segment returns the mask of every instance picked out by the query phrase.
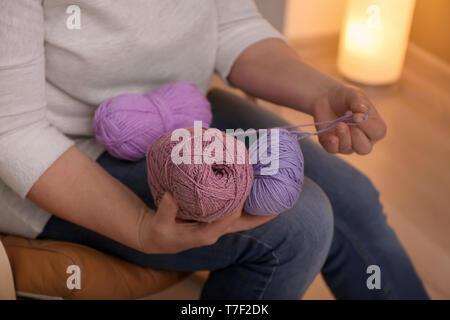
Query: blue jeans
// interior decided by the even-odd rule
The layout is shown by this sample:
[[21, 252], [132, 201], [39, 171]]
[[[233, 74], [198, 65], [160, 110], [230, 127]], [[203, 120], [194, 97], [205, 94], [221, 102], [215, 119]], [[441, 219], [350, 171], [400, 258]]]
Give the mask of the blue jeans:
[[[213, 245], [192, 249], [176, 254], [144, 254], [82, 227], [52, 216], [40, 237], [80, 243], [147, 267], [185, 271], [212, 270], [202, 292], [202, 299], [299, 299], [320, 271], [337, 299], [428, 299], [427, 294], [406, 253], [392, 229], [388, 225], [380, 203], [378, 193], [368, 178], [342, 160], [328, 153], [315, 143], [305, 140], [300, 143], [305, 159], [305, 180], [302, 193], [294, 207], [268, 223], [251, 230], [224, 235]], [[212, 126], [220, 129], [235, 128], [264, 128], [288, 124], [273, 114], [252, 103], [219, 90], [213, 90], [208, 96], [212, 104], [213, 116]], [[98, 160], [99, 164], [133, 191], [151, 207], [156, 208], [147, 184], [145, 159], [134, 163], [118, 160], [105, 153]], [[366, 272], [369, 265], [378, 265], [381, 271], [381, 288], [369, 290], [366, 283], [369, 276]]]

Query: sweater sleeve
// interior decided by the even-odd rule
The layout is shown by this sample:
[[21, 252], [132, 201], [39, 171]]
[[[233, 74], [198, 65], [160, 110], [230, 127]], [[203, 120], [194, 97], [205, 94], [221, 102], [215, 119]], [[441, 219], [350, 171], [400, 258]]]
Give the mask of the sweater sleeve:
[[235, 61], [244, 50], [256, 42], [269, 38], [274, 38], [285, 39], [272, 25], [261, 16], [253, 0], [216, 0], [217, 13], [218, 17], [218, 46], [215, 66], [216, 70], [223, 80], [227, 82], [227, 78]]
[[45, 76], [44, 33], [44, 15], [41, 0], [15, 0], [13, 1], [0, 1], [0, 179], [20, 196], [24, 198], [32, 186], [45, 171], [52, 165], [55, 160], [75, 143], [50, 124], [46, 117]]

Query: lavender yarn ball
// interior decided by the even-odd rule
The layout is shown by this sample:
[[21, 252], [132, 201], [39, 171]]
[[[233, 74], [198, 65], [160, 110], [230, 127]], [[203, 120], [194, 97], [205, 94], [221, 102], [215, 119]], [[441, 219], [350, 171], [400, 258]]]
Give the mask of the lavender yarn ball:
[[106, 148], [111, 155], [117, 158], [134, 161], [144, 158], [147, 150], [152, 143], [163, 134], [175, 129], [193, 126], [195, 120], [202, 120], [205, 126], [209, 126], [212, 118], [209, 102], [193, 83], [185, 82], [178, 82], [162, 86], [153, 92], [145, 94], [124, 94], [103, 102], [96, 111], [94, 119], [94, 130], [98, 142]]
[[[270, 163], [266, 164], [262, 164], [259, 157], [253, 159], [258, 159], [258, 163], [254, 164], [254, 182], [250, 193], [245, 203], [245, 211], [251, 214], [258, 215], [269, 215], [281, 213], [293, 207], [301, 193], [304, 175], [303, 156], [301, 149], [296, 136], [291, 134], [285, 129], [279, 129], [279, 165], [278, 172], [272, 175], [267, 175], [261, 174], [261, 169], [270, 167]], [[258, 139], [267, 139], [267, 153], [268, 157], [272, 154], [270, 144], [271, 131], [267, 130], [267, 135], [264, 135]], [[258, 153], [258, 140], [249, 147], [250, 158], [254, 156]]]
[[[179, 207], [177, 217], [186, 220], [193, 220], [203, 222], [211, 222], [224, 217], [234, 212], [243, 205], [251, 189], [253, 180], [253, 168], [250, 163], [245, 145], [231, 136], [236, 145], [240, 143], [245, 154], [240, 156], [246, 159], [240, 162], [227, 163], [225, 156], [227, 152], [234, 155], [234, 159], [238, 158], [236, 146], [233, 150], [227, 150], [226, 134], [218, 129], [208, 129], [210, 130], [217, 130], [224, 156], [222, 164], [217, 163], [207, 164], [204, 160], [199, 164], [194, 164], [194, 146], [195, 142], [194, 138], [185, 143], [191, 144], [191, 163], [174, 163], [172, 156], [172, 150], [180, 143], [185, 141], [171, 141], [171, 133], [166, 133], [155, 141], [150, 147], [147, 154], [148, 183], [157, 206], [159, 204], [165, 192], [170, 191]], [[201, 144], [203, 151], [213, 142], [203, 139]], [[195, 130], [191, 127], [187, 129], [192, 137]], [[202, 135], [208, 128], [202, 128]]]

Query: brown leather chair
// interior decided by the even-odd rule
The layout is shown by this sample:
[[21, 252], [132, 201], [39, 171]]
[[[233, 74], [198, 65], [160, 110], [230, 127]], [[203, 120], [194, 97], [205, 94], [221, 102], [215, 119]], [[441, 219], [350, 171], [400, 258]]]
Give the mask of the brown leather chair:
[[[0, 299], [14, 298], [14, 289], [18, 296], [42, 299], [134, 299], [146, 297], [159, 292], [185, 278], [189, 274], [179, 272], [146, 268], [139, 266], [79, 244], [49, 240], [34, 240], [11, 236], [0, 235], [0, 283]], [[79, 266], [80, 289], [68, 287], [68, 280], [73, 274], [69, 266]], [[5, 248], [2, 254], [1, 242]], [[15, 289], [11, 288], [14, 284]]]

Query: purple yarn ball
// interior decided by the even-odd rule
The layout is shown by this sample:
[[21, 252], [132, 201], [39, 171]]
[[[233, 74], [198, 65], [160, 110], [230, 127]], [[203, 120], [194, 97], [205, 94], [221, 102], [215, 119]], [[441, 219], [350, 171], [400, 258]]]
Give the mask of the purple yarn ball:
[[269, 215], [281, 213], [293, 207], [298, 199], [302, 189], [304, 175], [303, 156], [301, 149], [296, 136], [281, 128], [276, 128], [279, 133], [279, 160], [278, 169], [271, 174], [262, 174], [261, 170], [265, 168], [267, 171], [272, 165], [267, 161], [262, 161], [267, 164], [262, 163], [260, 157], [255, 158], [258, 153], [259, 147], [258, 141], [261, 139], [267, 139], [267, 147], [263, 149], [264, 155], [267, 149], [268, 160], [272, 154], [271, 149], [271, 130], [267, 130], [267, 135], [260, 136], [256, 142], [249, 147], [249, 154], [251, 158], [258, 159], [257, 163], [253, 165], [254, 173], [254, 181], [251, 190], [244, 207], [245, 211], [251, 214], [258, 215]]
[[145, 157], [147, 150], [154, 141], [162, 135], [175, 129], [193, 126], [194, 121], [203, 121], [203, 125], [207, 127], [211, 124], [212, 115], [209, 102], [193, 83], [186, 82], [178, 82], [163, 86], [148, 94], [124, 94], [105, 101], [98, 108], [94, 117], [94, 130], [98, 142], [105, 147], [112, 156], [121, 159], [136, 161]]

